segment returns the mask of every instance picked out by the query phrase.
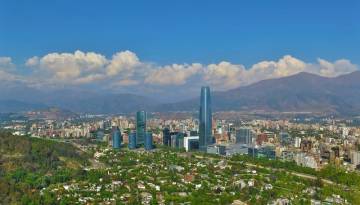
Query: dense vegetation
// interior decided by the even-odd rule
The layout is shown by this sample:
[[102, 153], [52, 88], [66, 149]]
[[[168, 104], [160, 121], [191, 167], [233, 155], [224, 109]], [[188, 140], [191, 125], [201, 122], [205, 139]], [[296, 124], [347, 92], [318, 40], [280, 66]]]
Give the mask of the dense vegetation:
[[314, 169], [297, 165], [294, 161], [288, 161], [272, 160], [265, 158], [253, 158], [247, 155], [236, 155], [230, 159], [237, 161], [242, 161], [247, 163], [251, 163], [253, 164], [276, 169], [281, 169], [301, 173], [307, 174], [332, 181], [338, 184], [342, 184], [342, 185], [354, 187], [360, 191], [360, 174], [353, 172], [349, 172], [339, 167], [333, 165], [329, 165], [318, 171]]
[[[360, 175], [356, 173], [348, 173], [338, 167], [329, 166], [319, 171], [309, 168], [299, 166], [292, 162], [286, 162], [261, 158], [253, 158], [246, 155], [239, 155], [228, 158], [202, 153], [186, 153], [182, 150], [175, 150], [160, 146], [161, 151], [146, 153], [126, 150], [118, 151], [107, 149], [105, 145], [98, 145], [96, 149], [104, 154], [99, 160], [106, 166], [99, 166], [95, 169], [88, 170], [82, 168], [89, 167], [88, 154], [82, 152], [71, 144], [49, 140], [33, 138], [25, 136], [15, 136], [5, 132], [0, 132], [0, 204], [66, 204], [78, 202], [80, 196], [85, 197], [94, 197], [94, 204], [116, 196], [127, 196], [130, 204], [138, 204], [142, 200], [138, 185], [139, 181], [147, 185], [146, 189], [153, 197], [152, 203], [156, 204], [156, 197], [160, 192], [166, 202], [202, 204], [229, 204], [235, 199], [240, 199], [251, 204], [265, 204], [274, 199], [283, 197], [292, 198], [295, 192], [298, 197], [293, 199], [294, 204], [309, 204], [310, 197], [320, 200], [337, 193], [352, 204], [357, 204], [360, 200]], [[256, 181], [255, 187], [247, 187], [241, 190], [232, 183], [241, 179], [246, 181], [252, 179]], [[291, 174], [291, 172], [303, 173], [316, 176], [318, 180], [310, 180]], [[192, 184], [184, 184], [182, 180], [189, 173], [194, 173]], [[230, 166], [222, 170], [217, 166], [224, 158]], [[316, 192], [313, 197], [303, 192], [307, 187], [313, 188]], [[184, 167], [184, 171], [172, 171], [168, 168], [173, 165]], [[111, 190], [103, 187], [112, 187], [114, 181], [121, 181], [124, 186], [118, 186]], [[161, 185], [161, 191], [156, 191], [153, 187], [149, 187], [150, 183]], [[273, 190], [263, 190], [264, 184], [273, 184]], [[323, 183], [320, 179], [329, 179], [337, 184], [331, 184]], [[202, 184], [201, 190], [194, 188], [195, 184]], [[70, 190], [65, 190], [64, 185], [72, 185]], [[257, 174], [250, 174], [248, 170], [256, 170]], [[97, 186], [101, 187], [99, 192], [92, 189]], [[214, 189], [222, 185], [226, 190]], [[158, 182], [163, 180], [167, 181], [163, 184]], [[186, 191], [186, 196], [179, 195]], [[101, 194], [95, 196], [95, 192]], [[175, 187], [174, 182], [178, 183]]]
[[80, 174], [81, 170], [80, 168], [88, 163], [86, 154], [81, 152], [73, 146], [69, 144], [48, 140], [32, 138], [25, 136], [15, 136], [1, 130], [0, 135], [0, 201], [5, 204], [29, 204], [31, 200], [35, 204], [43, 203], [48, 205], [49, 200], [47, 195], [40, 196], [40, 190], [52, 184], [67, 181]]

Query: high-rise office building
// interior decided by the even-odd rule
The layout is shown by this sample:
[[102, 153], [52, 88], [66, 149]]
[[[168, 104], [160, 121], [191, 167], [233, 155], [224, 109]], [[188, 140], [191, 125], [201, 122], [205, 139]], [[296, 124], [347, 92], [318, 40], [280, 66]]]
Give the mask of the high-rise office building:
[[242, 127], [236, 130], [236, 142], [237, 144], [241, 144], [252, 145], [252, 142], [253, 134], [251, 129], [247, 127]]
[[146, 150], [150, 150], [153, 149], [153, 141], [152, 143], [153, 139], [152, 134], [151, 132], [147, 132], [145, 136], [145, 142], [144, 146]]
[[112, 145], [114, 149], [120, 149], [121, 143], [121, 133], [119, 128], [117, 127], [113, 127], [112, 132]]
[[286, 146], [290, 145], [291, 143], [291, 139], [290, 135], [286, 132], [280, 132], [279, 137], [280, 135], [280, 141], [281, 145]]
[[299, 137], [295, 137], [295, 141], [294, 146], [296, 148], [300, 148], [301, 144], [301, 138]]
[[136, 143], [137, 145], [142, 144], [144, 144], [145, 140], [146, 130], [146, 125], [147, 115], [145, 111], [138, 111], [136, 114]]
[[136, 133], [137, 132], [133, 131], [129, 133], [129, 141], [128, 148], [131, 149], [136, 149]]
[[163, 129], [163, 145], [168, 146], [172, 145], [171, 144], [171, 138], [170, 129], [166, 127], [166, 128]]
[[200, 104], [199, 119], [199, 146], [200, 150], [205, 151], [207, 150], [207, 146], [213, 144], [214, 140], [212, 134], [212, 116], [211, 105], [210, 88], [207, 86], [201, 88]]
[[96, 140], [99, 141], [104, 141], [105, 139], [104, 138], [105, 134], [104, 136], [104, 131], [100, 129], [96, 132]]
[[170, 147], [176, 148], [178, 140], [177, 141], [178, 137], [178, 132], [171, 132], [170, 135]]
[[199, 136], [186, 136], [188, 137], [184, 137], [184, 147], [186, 151], [198, 150], [199, 148]]
[[176, 143], [176, 148], [183, 148], [184, 146], [184, 135], [185, 137], [184, 133], [180, 132], [178, 133], [177, 133], [176, 137], [176, 141], [175, 145]]

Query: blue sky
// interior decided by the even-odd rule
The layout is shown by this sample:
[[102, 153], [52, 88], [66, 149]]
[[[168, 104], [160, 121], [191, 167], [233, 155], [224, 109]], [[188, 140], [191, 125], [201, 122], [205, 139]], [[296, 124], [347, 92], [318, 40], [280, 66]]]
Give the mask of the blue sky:
[[110, 55], [119, 50], [130, 50], [136, 53], [144, 60], [157, 62], [161, 64], [190, 62], [213, 63], [223, 60], [250, 65], [260, 60], [276, 59], [286, 54], [290, 54], [307, 61], [313, 61], [319, 57], [334, 60], [341, 58], [347, 58], [359, 64], [360, 42], [360, 3], [356, 1], [226, 1], [155, 1], [88, 1], [60, 0], [56, 1], [42, 0], [29, 1], [21, 0], [1, 0], [0, 5], [0, 56], [12, 56], [14, 60], [21, 61], [33, 55], [44, 55], [50, 52], [72, 52], [78, 49], [85, 51], [94, 51]]
[[[56, 73], [55, 69], [62, 69], [57, 65], [51, 65], [41, 62], [42, 58], [51, 53], [65, 53], [74, 55], [77, 49], [85, 54], [91, 52], [105, 56], [108, 64], [114, 54], [130, 50], [141, 63], [134, 67], [148, 68], [148, 75], [175, 63], [184, 67], [170, 68], [177, 71], [192, 70], [184, 76], [185, 80], [175, 79], [175, 86], [186, 86], [190, 80], [198, 79], [200, 74], [197, 67], [192, 63], [199, 63], [205, 70], [212, 67], [208, 65], [216, 64], [219, 68], [214, 68], [217, 80], [231, 81], [231, 86], [219, 87], [219, 89], [226, 89], [268, 78], [285, 76], [294, 72], [284, 72], [280, 75], [255, 76], [253, 80], [244, 82], [244, 79], [227, 79], [233, 75], [242, 75], [242, 69], [248, 70], [260, 62], [266, 61], [273, 70], [281, 66], [281, 59], [294, 60], [286, 57], [287, 55], [306, 64], [297, 66], [299, 71], [317, 69], [315, 73], [332, 76], [354, 70], [360, 62], [360, 1], [303, 0], [299, 1], [274, 0], [228, 1], [183, 0], [175, 1], [137, 0], [127, 1], [37, 0], [32, 1], [18, 0], [0, 0], [0, 57], [11, 57], [11, 64], [18, 70], [12, 74], [31, 75], [40, 73], [29, 69], [24, 64], [29, 58], [37, 56], [39, 61], [34, 67], [51, 68], [51, 72]], [[140, 89], [140, 85], [149, 83], [132, 72], [132, 78], [127, 74], [122, 75], [121, 80], [127, 80], [128, 84], [139, 88], [129, 87], [122, 90]], [[201, 77], [206, 84], [213, 85], [213, 77]], [[336, 61], [346, 59], [345, 71], [338, 71], [344, 64]], [[336, 67], [337, 72], [327, 70], [321, 71], [325, 64], [328, 68]], [[104, 86], [102, 81], [95, 84], [107, 89], [113, 85]], [[229, 66], [220, 65], [221, 61], [230, 62]], [[151, 81], [154, 89], [159, 89], [159, 85]], [[31, 77], [33, 83], [42, 79]], [[318, 58], [327, 60], [322, 65]], [[144, 82], [135, 84], [139, 79]], [[168, 82], [160, 85], [172, 85]], [[273, 66], [272, 61], [279, 63]]]

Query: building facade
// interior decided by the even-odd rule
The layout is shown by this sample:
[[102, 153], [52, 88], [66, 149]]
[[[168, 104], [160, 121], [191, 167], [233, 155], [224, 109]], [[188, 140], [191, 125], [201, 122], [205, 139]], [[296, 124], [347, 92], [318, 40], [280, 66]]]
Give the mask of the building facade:
[[149, 150], [153, 149], [153, 137], [151, 132], [147, 132], [145, 136], [145, 142], [144, 146], [146, 150]]
[[163, 145], [168, 146], [172, 145], [171, 144], [171, 138], [170, 129], [166, 127], [166, 128], [163, 129]]
[[242, 127], [236, 130], [236, 142], [237, 144], [241, 144], [252, 145], [253, 135], [252, 130], [250, 128], [246, 127]]
[[136, 132], [132, 131], [134, 132], [130, 132], [129, 135], [129, 143], [128, 145], [129, 149], [136, 149], [137, 145], [136, 147]]
[[292, 143], [291, 138], [289, 134], [290, 133], [284, 132], [280, 132], [279, 137], [280, 135], [280, 142], [282, 146], [287, 146], [291, 144]]
[[146, 130], [146, 125], [147, 115], [145, 111], [138, 111], [136, 114], [136, 143], [137, 145], [144, 144], [145, 140]]
[[208, 145], [212, 145], [214, 142], [212, 134], [212, 116], [211, 103], [210, 88], [207, 86], [201, 88], [200, 104], [199, 119], [199, 147], [201, 151], [206, 151]]
[[199, 136], [190, 136], [188, 137], [184, 137], [184, 146], [186, 151], [198, 150], [199, 148]]
[[117, 127], [113, 127], [112, 132], [112, 145], [114, 149], [120, 149], [121, 143], [121, 133], [119, 128]]
[[226, 154], [226, 150], [225, 146], [221, 145], [210, 145], [212, 146], [208, 146], [207, 149], [207, 153], [212, 154], [224, 155]]

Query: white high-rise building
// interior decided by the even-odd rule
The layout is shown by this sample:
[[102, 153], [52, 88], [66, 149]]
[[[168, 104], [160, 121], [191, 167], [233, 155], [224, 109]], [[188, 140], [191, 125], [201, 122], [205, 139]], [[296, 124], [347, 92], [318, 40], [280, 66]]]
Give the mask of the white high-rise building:
[[355, 166], [360, 165], [360, 151], [352, 151], [350, 156], [351, 160], [351, 163], [355, 165]]
[[295, 142], [294, 146], [297, 148], [300, 148], [301, 142], [301, 138], [299, 137], [295, 137]]

